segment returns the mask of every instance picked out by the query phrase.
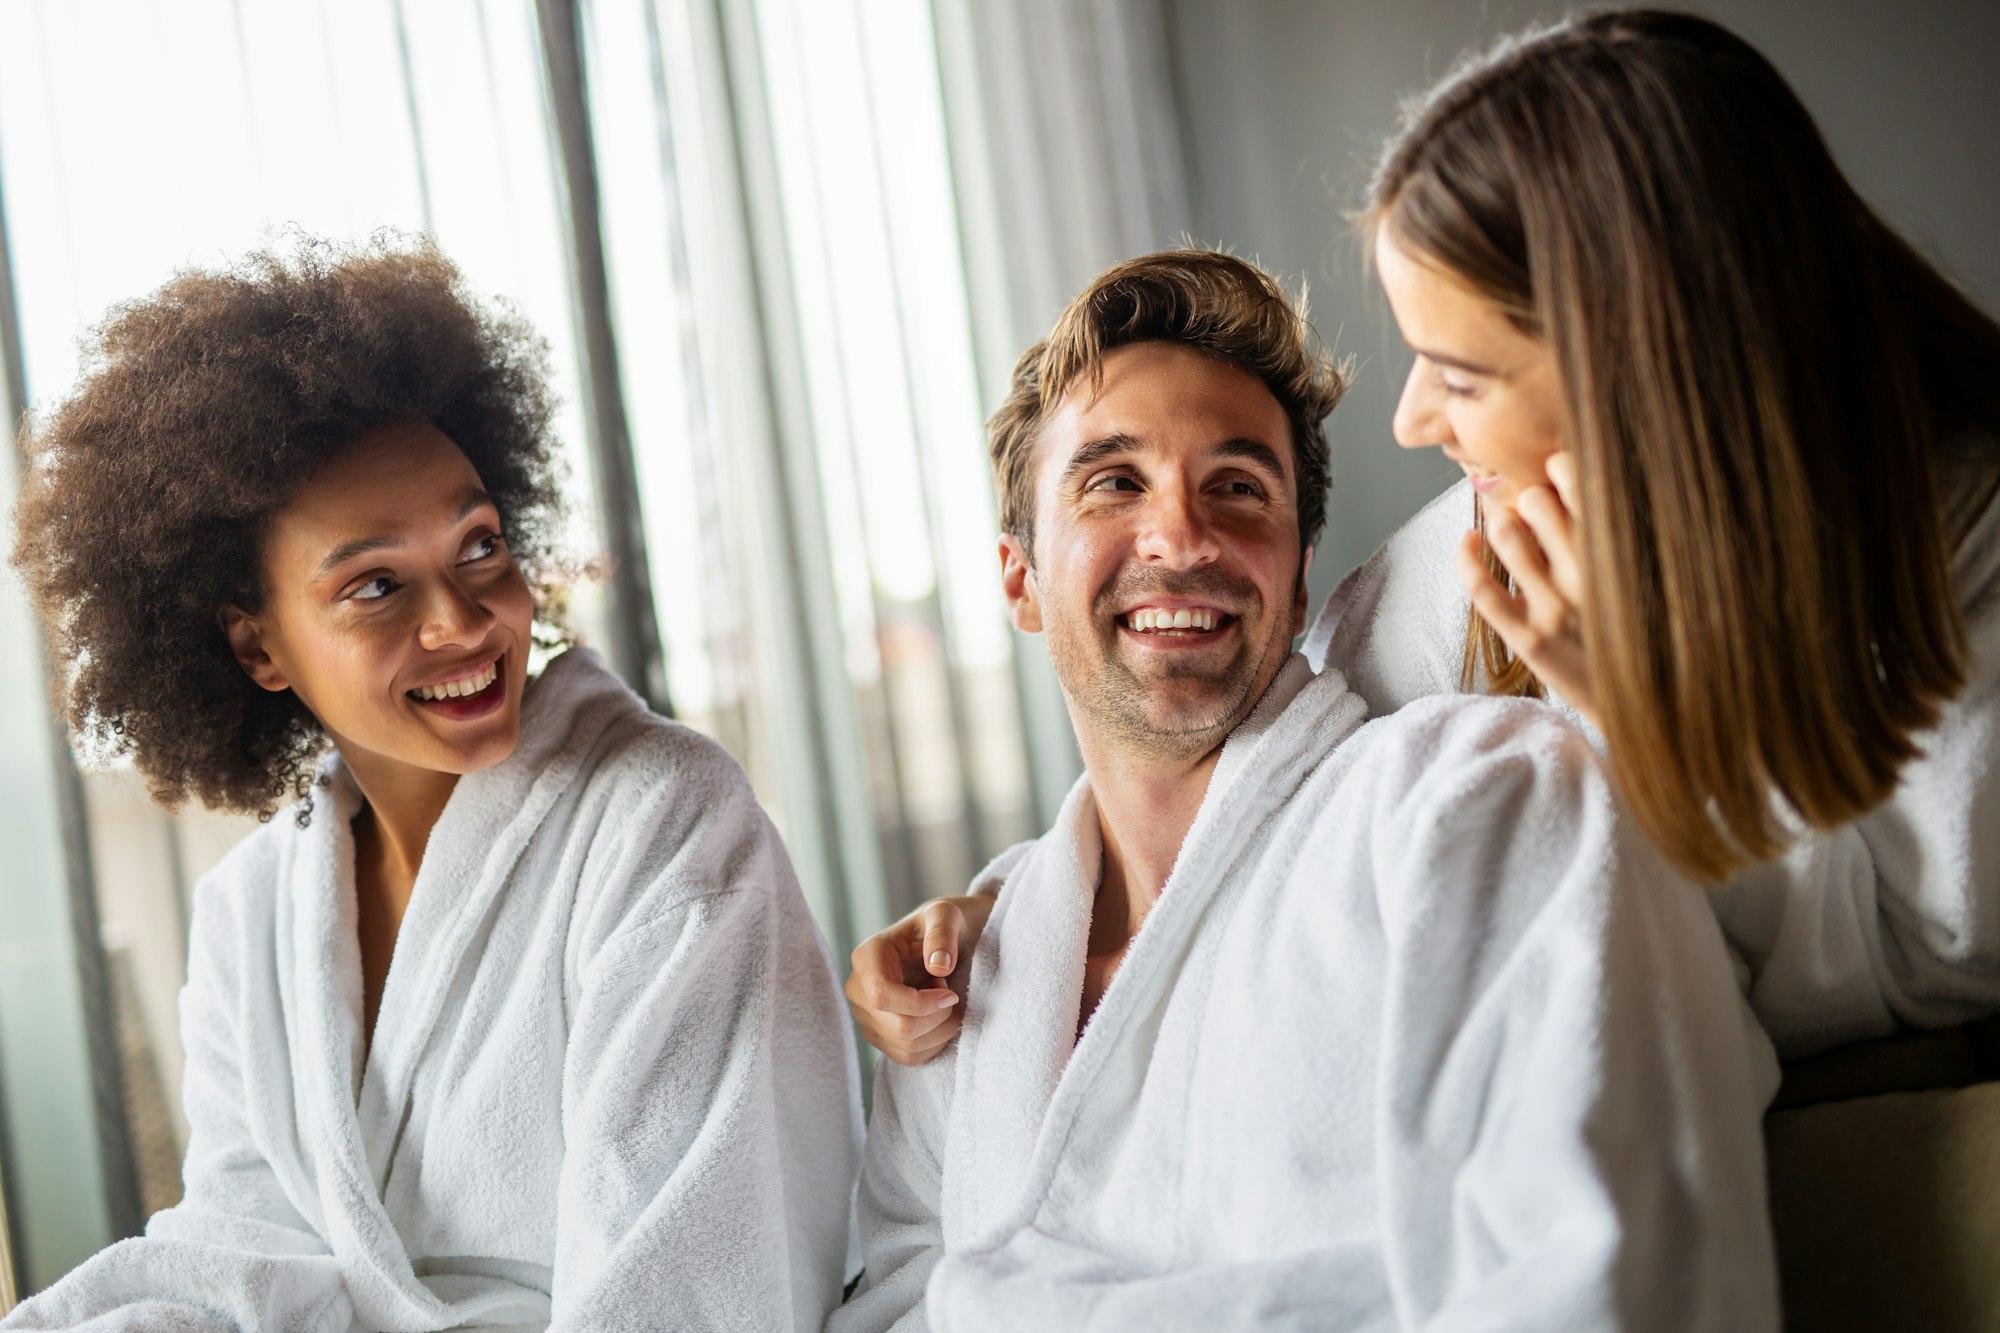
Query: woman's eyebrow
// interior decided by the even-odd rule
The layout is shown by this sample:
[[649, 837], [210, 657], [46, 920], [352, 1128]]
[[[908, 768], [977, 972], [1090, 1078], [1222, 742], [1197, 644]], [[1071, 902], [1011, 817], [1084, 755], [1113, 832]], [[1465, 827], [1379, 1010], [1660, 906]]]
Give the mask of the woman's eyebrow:
[[1495, 368], [1412, 345], [1412, 351], [1437, 365], [1448, 367], [1469, 373], [1492, 377], [1497, 377], [1502, 373]]
[[492, 504], [490, 496], [483, 488], [476, 486], [468, 486], [461, 496], [461, 501], [452, 521], [461, 521], [482, 506]]
[[378, 550], [393, 548], [402, 545], [401, 539], [387, 536], [375, 536], [351, 541], [338, 546], [321, 561], [314, 575], [315, 579], [323, 577], [337, 567], [356, 556]]
[[[338, 566], [357, 556], [374, 551], [394, 548], [403, 544], [400, 538], [384, 535], [379, 535], [354, 540], [338, 546], [323, 559], [314, 574], [315, 579], [323, 577]], [[459, 504], [451, 519], [453, 523], [461, 521], [481, 507], [492, 503], [490, 496], [482, 487], [468, 487], [461, 495]]]

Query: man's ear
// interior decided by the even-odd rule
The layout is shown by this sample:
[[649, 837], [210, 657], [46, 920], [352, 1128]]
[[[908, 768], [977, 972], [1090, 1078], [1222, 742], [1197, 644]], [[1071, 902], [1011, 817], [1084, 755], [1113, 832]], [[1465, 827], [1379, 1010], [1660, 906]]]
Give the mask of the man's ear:
[[1016, 628], [1029, 633], [1040, 633], [1043, 627], [1035, 576], [1025, 545], [1012, 533], [1002, 533], [998, 545], [1004, 594], [1009, 607], [1011, 620]]
[[246, 674], [262, 688], [275, 692], [290, 688], [290, 682], [268, 651], [263, 641], [262, 630], [254, 616], [234, 606], [227, 606], [218, 613], [218, 622], [228, 641], [233, 655]]
[[1308, 577], [1315, 550], [1309, 545], [1303, 552], [1296, 587], [1292, 619], [1292, 636], [1296, 637], [1306, 631], [1309, 602]]

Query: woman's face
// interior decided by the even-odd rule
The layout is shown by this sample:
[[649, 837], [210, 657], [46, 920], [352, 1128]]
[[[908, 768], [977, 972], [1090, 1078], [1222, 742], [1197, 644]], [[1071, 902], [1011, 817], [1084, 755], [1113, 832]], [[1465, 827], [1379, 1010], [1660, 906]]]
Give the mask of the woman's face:
[[224, 622], [239, 662], [264, 689], [294, 691], [363, 777], [396, 769], [463, 774], [494, 765], [515, 749], [534, 607], [532, 594], [501, 533], [500, 517], [469, 460], [448, 437], [429, 423], [407, 423], [370, 431], [329, 461], [270, 522], [263, 546], [264, 605], [254, 615], [227, 610]]
[[1392, 422], [1395, 439], [1404, 448], [1438, 447], [1467, 473], [1475, 488], [1491, 500], [1510, 505], [1523, 487], [1546, 484], [1546, 462], [1563, 446], [1565, 410], [1554, 355], [1545, 342], [1521, 332], [1498, 307], [1453, 278], [1405, 252], [1384, 225], [1376, 232], [1375, 257], [1378, 274], [1403, 338], [1417, 355]]

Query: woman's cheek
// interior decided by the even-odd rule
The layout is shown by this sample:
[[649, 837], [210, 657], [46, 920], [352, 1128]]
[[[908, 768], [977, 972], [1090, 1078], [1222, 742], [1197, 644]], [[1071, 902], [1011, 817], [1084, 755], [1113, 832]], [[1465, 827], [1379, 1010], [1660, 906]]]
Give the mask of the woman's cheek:
[[496, 613], [525, 635], [534, 615], [534, 600], [533, 593], [522, 571], [510, 563], [499, 595], [496, 599]]

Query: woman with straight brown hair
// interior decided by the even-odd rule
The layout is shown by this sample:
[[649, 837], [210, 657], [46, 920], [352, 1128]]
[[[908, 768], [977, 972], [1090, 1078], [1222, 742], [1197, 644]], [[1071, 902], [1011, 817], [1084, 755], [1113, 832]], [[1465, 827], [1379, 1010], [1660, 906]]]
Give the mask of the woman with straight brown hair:
[[[1395, 419], [1399, 444], [1440, 447], [1468, 473], [1336, 590], [1303, 647], [1315, 667], [1338, 667], [1378, 713], [1454, 688], [1548, 697], [1596, 725], [1625, 799], [1658, 844], [1684, 869], [1708, 882], [1755, 1008], [1784, 1054], [2000, 1011], [2000, 371], [2000, 328], [1879, 219], [1841, 174], [1808, 114], [1770, 62], [1720, 25], [1684, 14], [1633, 11], [1582, 16], [1499, 44], [1413, 104], [1383, 154], [1362, 220], [1389, 303], [1417, 358]], [[949, 1040], [964, 1006], [940, 1010], [907, 981], [948, 975], [985, 913], [983, 901], [933, 902], [857, 949], [848, 991], [870, 1041], [898, 1060], [922, 1060]]]

